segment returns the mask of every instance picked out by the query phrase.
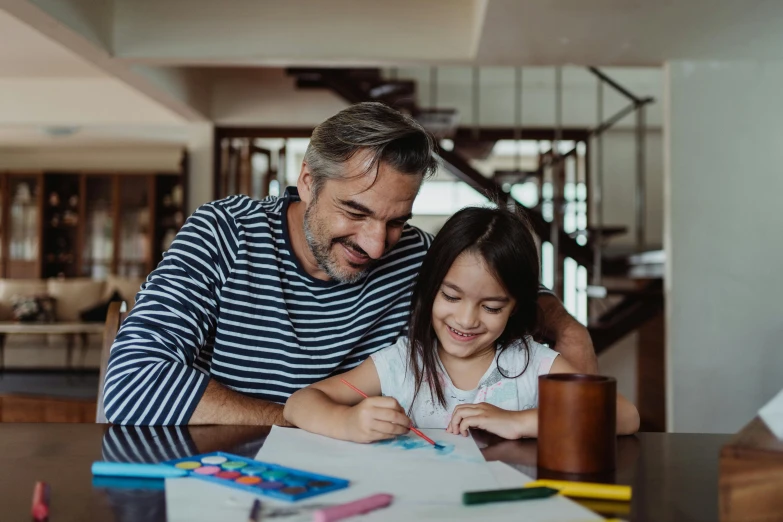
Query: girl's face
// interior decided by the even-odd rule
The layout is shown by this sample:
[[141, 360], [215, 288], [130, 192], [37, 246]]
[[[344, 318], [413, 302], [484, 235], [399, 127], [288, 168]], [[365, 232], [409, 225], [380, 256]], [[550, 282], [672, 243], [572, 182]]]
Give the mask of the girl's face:
[[432, 315], [432, 325], [441, 345], [441, 349], [452, 357], [467, 358], [486, 355], [490, 351], [494, 353], [496, 340], [500, 337], [515, 306], [515, 301], [489, 271], [484, 260], [479, 255], [472, 253], [462, 253], [455, 261], [446, 275], [433, 304]]

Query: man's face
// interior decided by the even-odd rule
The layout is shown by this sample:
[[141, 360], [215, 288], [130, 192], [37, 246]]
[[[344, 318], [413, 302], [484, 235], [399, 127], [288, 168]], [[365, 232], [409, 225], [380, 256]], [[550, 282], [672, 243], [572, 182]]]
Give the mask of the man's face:
[[422, 176], [402, 173], [381, 162], [376, 178], [374, 168], [364, 175], [369, 157], [368, 152], [360, 152], [344, 164], [343, 179], [325, 180], [316, 196], [312, 191], [312, 178], [307, 165], [303, 165], [298, 185], [300, 196], [306, 207], [304, 218], [304, 230], [308, 245], [318, 265], [330, 278], [347, 283], [358, 281], [368, 272], [382, 255], [395, 245], [400, 238], [404, 224], [411, 216], [412, 205], [421, 184]]

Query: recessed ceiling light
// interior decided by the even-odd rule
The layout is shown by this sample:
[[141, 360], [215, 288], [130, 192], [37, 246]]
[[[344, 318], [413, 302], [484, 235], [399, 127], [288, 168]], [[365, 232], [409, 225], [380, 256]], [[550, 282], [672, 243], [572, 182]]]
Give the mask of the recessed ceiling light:
[[81, 127], [73, 126], [50, 126], [42, 128], [42, 132], [47, 135], [53, 137], [61, 137], [73, 135], [79, 131]]

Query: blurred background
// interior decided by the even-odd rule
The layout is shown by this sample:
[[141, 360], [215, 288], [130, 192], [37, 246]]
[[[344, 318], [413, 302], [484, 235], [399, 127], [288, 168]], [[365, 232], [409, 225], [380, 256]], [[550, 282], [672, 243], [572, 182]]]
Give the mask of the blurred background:
[[413, 224], [433, 233], [460, 207], [489, 203], [527, 207], [541, 240], [542, 279], [591, 332], [603, 373], [618, 378], [619, 390], [639, 406], [644, 429], [656, 431], [736, 432], [783, 384], [780, 247], [783, 140], [783, 3], [760, 0], [629, 1], [609, 0], [406, 0], [366, 2], [358, 0], [223, 0], [0, 0], [0, 395], [0, 420], [32, 419], [93, 421], [101, 343], [99, 329], [73, 325], [100, 324], [111, 299], [132, 303], [137, 288], [157, 263], [188, 215], [202, 203], [234, 194], [274, 197], [296, 181], [312, 127], [352, 103], [376, 99], [414, 116], [439, 139], [443, 168], [425, 183], [415, 204]]

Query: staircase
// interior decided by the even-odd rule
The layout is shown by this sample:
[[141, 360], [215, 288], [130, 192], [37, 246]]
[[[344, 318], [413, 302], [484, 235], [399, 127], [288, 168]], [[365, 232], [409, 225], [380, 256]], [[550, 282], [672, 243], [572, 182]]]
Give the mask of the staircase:
[[[497, 141], [479, 131], [467, 134], [456, 129], [456, 112], [452, 109], [422, 109], [416, 104], [416, 86], [414, 81], [384, 78], [379, 68], [290, 68], [287, 72], [296, 79], [296, 87], [302, 89], [329, 89], [351, 103], [370, 101], [382, 102], [416, 118], [437, 137], [454, 137], [454, 147], [452, 151], [440, 149], [439, 155], [443, 165], [455, 177], [498, 204], [510, 202], [525, 209], [536, 232], [543, 241], [557, 240], [559, 254], [573, 259], [590, 270], [594, 266], [596, 241], [602, 241], [613, 234], [625, 232], [625, 228], [605, 227], [587, 230], [587, 243], [582, 245], [561, 227], [554, 231], [551, 223], [544, 218], [540, 208], [524, 207], [503, 190], [498, 180], [517, 175], [536, 176], [542, 173], [499, 172], [492, 178], [486, 177], [471, 166], [469, 159], [489, 152]], [[638, 289], [617, 291], [607, 288], [608, 297], [619, 301], [587, 326], [592, 336], [596, 353], [599, 354], [630, 333], [661, 313], [663, 306], [662, 279], [652, 279]], [[628, 272], [630, 265], [626, 256], [612, 258], [601, 256], [602, 274], [620, 276]], [[628, 113], [626, 109], [597, 128], [590, 131], [592, 135], [600, 134]], [[550, 159], [555, 168], [576, 150]], [[615, 88], [623, 89], [596, 69], [591, 70]], [[637, 104], [650, 103], [651, 99], [639, 99], [624, 91]]]

